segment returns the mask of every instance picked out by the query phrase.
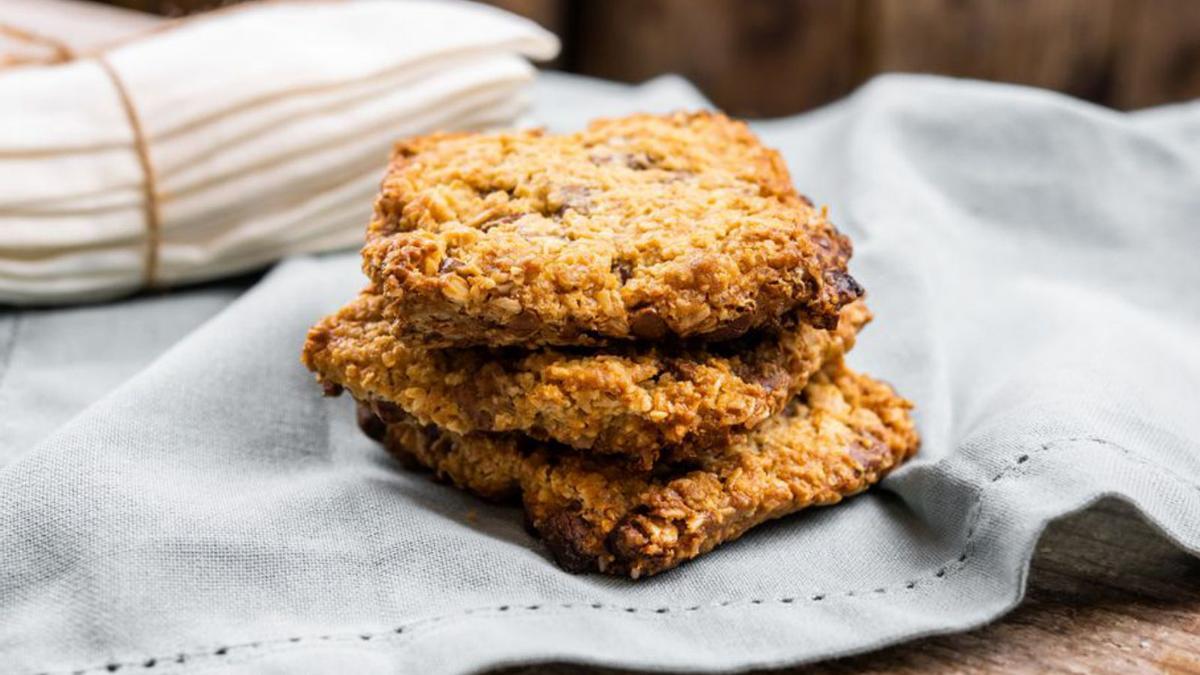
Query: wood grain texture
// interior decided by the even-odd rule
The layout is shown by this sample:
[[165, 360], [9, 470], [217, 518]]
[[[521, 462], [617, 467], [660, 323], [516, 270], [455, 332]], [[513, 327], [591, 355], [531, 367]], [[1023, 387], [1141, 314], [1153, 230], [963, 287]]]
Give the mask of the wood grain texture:
[[[1200, 560], [1175, 547], [1148, 525], [1129, 507], [1111, 500], [1052, 525], [1043, 536], [1034, 557], [1026, 597], [1018, 608], [992, 625], [967, 633], [924, 639], [858, 657], [822, 663], [812, 667], [758, 672], [780, 675], [840, 675], [850, 673], [909, 675], [965, 673], [1183, 673], [1200, 675]], [[627, 671], [558, 665], [504, 670], [503, 675], [608, 675]]]
[[573, 68], [579, 72], [607, 78], [638, 82], [662, 73], [678, 73], [692, 80], [719, 106], [749, 117], [779, 115], [829, 102], [850, 90], [860, 78], [855, 43], [858, 30], [858, 3], [841, 0], [753, 0], [604, 0], [578, 3]]
[[1109, 99], [1115, 47], [1118, 0], [896, 0], [861, 0], [868, 17], [872, 72], [926, 72], [1047, 87], [1092, 100], [1103, 101]]
[[1130, 109], [1200, 97], [1200, 0], [1122, 0], [1119, 17], [1120, 21], [1119, 46], [1115, 63], [1113, 95], [1108, 103], [1120, 108]]

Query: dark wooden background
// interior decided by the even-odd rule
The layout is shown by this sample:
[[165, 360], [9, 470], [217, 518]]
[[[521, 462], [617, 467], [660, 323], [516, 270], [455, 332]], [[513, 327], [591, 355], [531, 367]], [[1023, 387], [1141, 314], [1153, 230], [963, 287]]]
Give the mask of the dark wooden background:
[[[686, 75], [723, 109], [741, 116], [775, 116], [801, 111], [843, 96], [874, 74], [893, 71], [924, 72], [1037, 85], [1125, 110], [1200, 97], [1200, 0], [489, 0], [494, 4], [533, 18], [559, 35], [565, 50], [552, 67], [634, 83], [668, 71]], [[231, 0], [107, 0], [123, 6], [165, 14], [187, 14], [227, 3]]]

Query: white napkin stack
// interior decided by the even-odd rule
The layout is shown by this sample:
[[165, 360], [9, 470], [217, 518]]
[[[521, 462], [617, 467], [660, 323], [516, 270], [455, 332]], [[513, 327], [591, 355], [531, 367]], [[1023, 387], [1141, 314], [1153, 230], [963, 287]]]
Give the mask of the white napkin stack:
[[[271, 3], [198, 17], [109, 49], [104, 56], [123, 84], [139, 118], [153, 174], [160, 223], [155, 282], [166, 285], [208, 279], [257, 267], [287, 255], [348, 246], [360, 241], [390, 146], [399, 137], [436, 131], [511, 125], [526, 104], [522, 91], [534, 73], [525, 58], [547, 59], [559, 49], [554, 37], [531, 22], [484, 6], [434, 0], [362, 0], [355, 2]], [[145, 180], [133, 127], [113, 81], [95, 58], [83, 57], [64, 64], [0, 69], [0, 302], [20, 304], [67, 302], [111, 297], [139, 289], [145, 282], [148, 240]]]

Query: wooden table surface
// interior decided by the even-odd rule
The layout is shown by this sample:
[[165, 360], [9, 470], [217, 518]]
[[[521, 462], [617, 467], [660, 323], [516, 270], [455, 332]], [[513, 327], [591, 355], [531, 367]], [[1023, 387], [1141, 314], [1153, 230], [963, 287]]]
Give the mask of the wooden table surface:
[[[1104, 503], [1052, 525], [1043, 536], [1034, 557], [1026, 598], [1017, 609], [990, 625], [968, 633], [923, 639], [857, 657], [825, 662], [811, 667], [768, 672], [779, 675], [839, 675], [847, 673], [931, 674], [952, 673], [1184, 673], [1200, 675], [1200, 560], [1176, 548], [1142, 520], [1131, 508], [1115, 501]], [[555, 665], [504, 670], [502, 675], [610, 675], [627, 671]]]

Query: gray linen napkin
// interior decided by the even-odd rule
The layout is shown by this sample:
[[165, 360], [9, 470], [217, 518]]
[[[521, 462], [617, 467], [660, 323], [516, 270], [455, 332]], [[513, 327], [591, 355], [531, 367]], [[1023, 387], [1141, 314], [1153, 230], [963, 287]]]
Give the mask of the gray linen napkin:
[[[1110, 495], [1131, 502], [1183, 549], [1200, 553], [1200, 109], [1191, 105], [1136, 115], [1114, 113], [1052, 94], [1007, 86], [898, 76], [877, 79], [846, 101], [809, 115], [757, 125], [765, 140], [785, 151], [799, 188], [832, 207], [832, 218], [856, 240], [855, 270], [877, 315], [849, 360], [913, 398], [925, 442], [921, 455], [866, 496], [776, 522], [677, 570], [639, 582], [563, 573], [523, 530], [517, 509], [487, 505], [399, 468], [356, 430], [349, 400], [325, 400], [296, 357], [306, 328], [363, 284], [354, 254], [286, 261], [237, 298], [224, 286], [85, 309], [6, 315], [0, 330], [0, 672], [462, 672], [495, 665], [565, 660], [640, 668], [712, 670], [791, 664], [862, 651], [922, 635], [967, 629], [1002, 614], [1020, 599], [1032, 546], [1047, 522]], [[578, 126], [591, 115], [698, 105], [694, 90], [671, 78], [635, 89], [549, 75], [539, 84], [536, 117], [559, 129]]]

